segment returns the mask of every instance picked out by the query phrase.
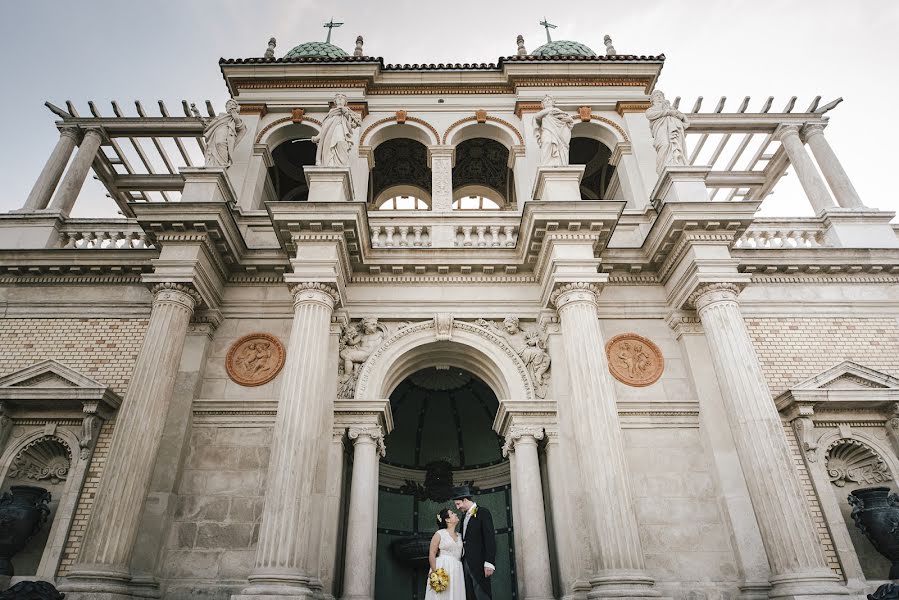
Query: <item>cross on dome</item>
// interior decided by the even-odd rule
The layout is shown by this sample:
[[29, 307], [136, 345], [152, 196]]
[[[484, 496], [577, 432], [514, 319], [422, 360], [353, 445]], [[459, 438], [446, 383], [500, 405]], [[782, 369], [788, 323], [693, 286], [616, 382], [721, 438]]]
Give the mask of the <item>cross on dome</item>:
[[545, 16], [544, 20], [539, 23], [542, 26], [546, 28], [547, 43], [552, 42], [549, 30], [557, 28], [557, 26], [548, 22]]
[[345, 23], [341, 22], [334, 22], [332, 17], [329, 22], [324, 24], [323, 27], [328, 28], [328, 33], [326, 39], [326, 43], [330, 43], [331, 35], [333, 28], [342, 26]]

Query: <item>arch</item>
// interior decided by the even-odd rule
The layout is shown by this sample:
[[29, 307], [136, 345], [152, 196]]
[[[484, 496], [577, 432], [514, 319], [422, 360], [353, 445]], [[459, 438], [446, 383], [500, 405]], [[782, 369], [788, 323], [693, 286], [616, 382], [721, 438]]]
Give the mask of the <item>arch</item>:
[[467, 370], [487, 384], [499, 399], [534, 400], [536, 396], [527, 368], [516, 352], [499, 336], [487, 329], [468, 322], [453, 321], [448, 332], [443, 322], [438, 330], [435, 319], [402, 327], [385, 339], [366, 362], [359, 373], [355, 395], [356, 399], [367, 400], [388, 398], [393, 391], [406, 377], [423, 368], [438, 365], [450, 365]]
[[412, 138], [426, 146], [439, 144], [439, 135], [435, 127], [423, 119], [411, 116], [406, 117], [405, 123], [397, 123], [395, 115], [377, 120], [366, 128], [360, 137], [359, 147], [367, 145], [373, 148], [387, 140], [397, 138]]
[[576, 121], [572, 131], [572, 137], [585, 137], [598, 140], [613, 151], [618, 143], [630, 143], [628, 135], [620, 125], [609, 119], [595, 114], [590, 114], [591, 120], [586, 122]]
[[45, 439], [51, 439], [62, 444], [67, 452], [70, 465], [73, 466], [78, 458], [78, 454], [73, 452], [73, 448], [79, 447], [79, 441], [74, 434], [62, 428], [58, 428], [54, 434], [48, 434], [42, 429], [37, 429], [26, 434], [14, 444], [10, 444], [0, 457], [0, 467], [2, 475], [0, 482], [4, 481], [8, 475], [9, 470], [15, 458], [24, 450], [28, 447], [38, 444]]
[[524, 139], [520, 131], [512, 124], [502, 119], [488, 115], [485, 123], [477, 123], [477, 117], [473, 116], [457, 120], [445, 130], [442, 144], [455, 146], [468, 139], [475, 138], [487, 138], [500, 142], [510, 150], [515, 144], [524, 145]]
[[890, 481], [899, 486], [899, 463], [894, 457], [894, 453], [882, 446], [879, 440], [863, 431], [853, 429], [849, 437], [842, 436], [840, 432], [836, 431], [823, 435], [818, 442], [817, 454], [826, 467], [830, 459], [831, 451], [842, 444], [849, 444], [857, 446], [871, 453], [884, 463], [889, 474]]
[[255, 144], [265, 144], [271, 149], [290, 139], [296, 139], [300, 137], [310, 137], [320, 132], [321, 122], [316, 119], [306, 116], [305, 115], [300, 123], [294, 123], [292, 117], [288, 116], [275, 120], [264, 127], [257, 135], [254, 141]]
[[[467, 184], [453, 190], [453, 203], [460, 200], [465, 197], [474, 196], [480, 196], [489, 199], [497, 204], [499, 209], [503, 209], [508, 203], [504, 196], [492, 187], [475, 184]], [[466, 210], [461, 208], [453, 210]]]
[[398, 196], [414, 196], [420, 198], [430, 208], [432, 204], [431, 194], [430, 191], [416, 185], [404, 184], [390, 186], [379, 192], [372, 202], [373, 208], [379, 208], [384, 202], [393, 197]]

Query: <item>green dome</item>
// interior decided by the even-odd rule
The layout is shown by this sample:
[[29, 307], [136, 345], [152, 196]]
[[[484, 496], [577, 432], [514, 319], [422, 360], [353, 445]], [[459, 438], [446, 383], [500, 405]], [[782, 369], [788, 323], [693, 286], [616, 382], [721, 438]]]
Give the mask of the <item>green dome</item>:
[[286, 54], [283, 58], [304, 57], [315, 57], [336, 58], [349, 56], [346, 52], [340, 48], [332, 44], [325, 42], [306, 42], [295, 47]]
[[582, 56], [596, 56], [595, 52], [585, 45], [578, 42], [563, 40], [555, 40], [541, 46], [529, 54], [536, 56], [569, 56], [573, 55]]

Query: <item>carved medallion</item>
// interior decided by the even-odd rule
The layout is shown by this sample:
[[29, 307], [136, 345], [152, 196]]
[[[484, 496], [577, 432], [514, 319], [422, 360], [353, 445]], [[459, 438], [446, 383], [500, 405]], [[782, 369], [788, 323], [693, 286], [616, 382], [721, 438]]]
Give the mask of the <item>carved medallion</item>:
[[614, 337], [606, 344], [606, 350], [610, 371], [614, 377], [623, 383], [636, 387], [648, 386], [658, 380], [664, 369], [664, 360], [660, 349], [648, 339], [634, 333], [626, 333]]
[[236, 341], [229, 349], [226, 360], [226, 366], [229, 377], [238, 384], [245, 386], [259, 386], [271, 381], [283, 367], [285, 360], [285, 350], [283, 345], [278, 339], [271, 335], [263, 333], [254, 333], [245, 336]]

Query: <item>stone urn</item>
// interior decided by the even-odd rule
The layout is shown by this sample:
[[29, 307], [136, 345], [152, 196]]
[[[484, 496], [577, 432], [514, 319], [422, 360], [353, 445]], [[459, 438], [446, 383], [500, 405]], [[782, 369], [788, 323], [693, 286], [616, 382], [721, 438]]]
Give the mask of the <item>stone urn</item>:
[[888, 487], [873, 487], [855, 490], [849, 495], [848, 500], [852, 508], [851, 514], [858, 529], [865, 535], [875, 548], [892, 563], [889, 575], [890, 579], [899, 579], [899, 497], [895, 494], [891, 494]]
[[14, 575], [11, 558], [23, 549], [29, 539], [37, 533], [46, 521], [50, 512], [48, 505], [51, 498], [50, 493], [44, 488], [32, 486], [20, 486], [12, 485], [9, 491], [0, 496], [0, 575], [10, 576]]
[[420, 534], [415, 534], [394, 540], [390, 545], [391, 550], [395, 557], [401, 562], [411, 567], [419, 567], [428, 565], [428, 558], [430, 542], [430, 538], [426, 538]]

